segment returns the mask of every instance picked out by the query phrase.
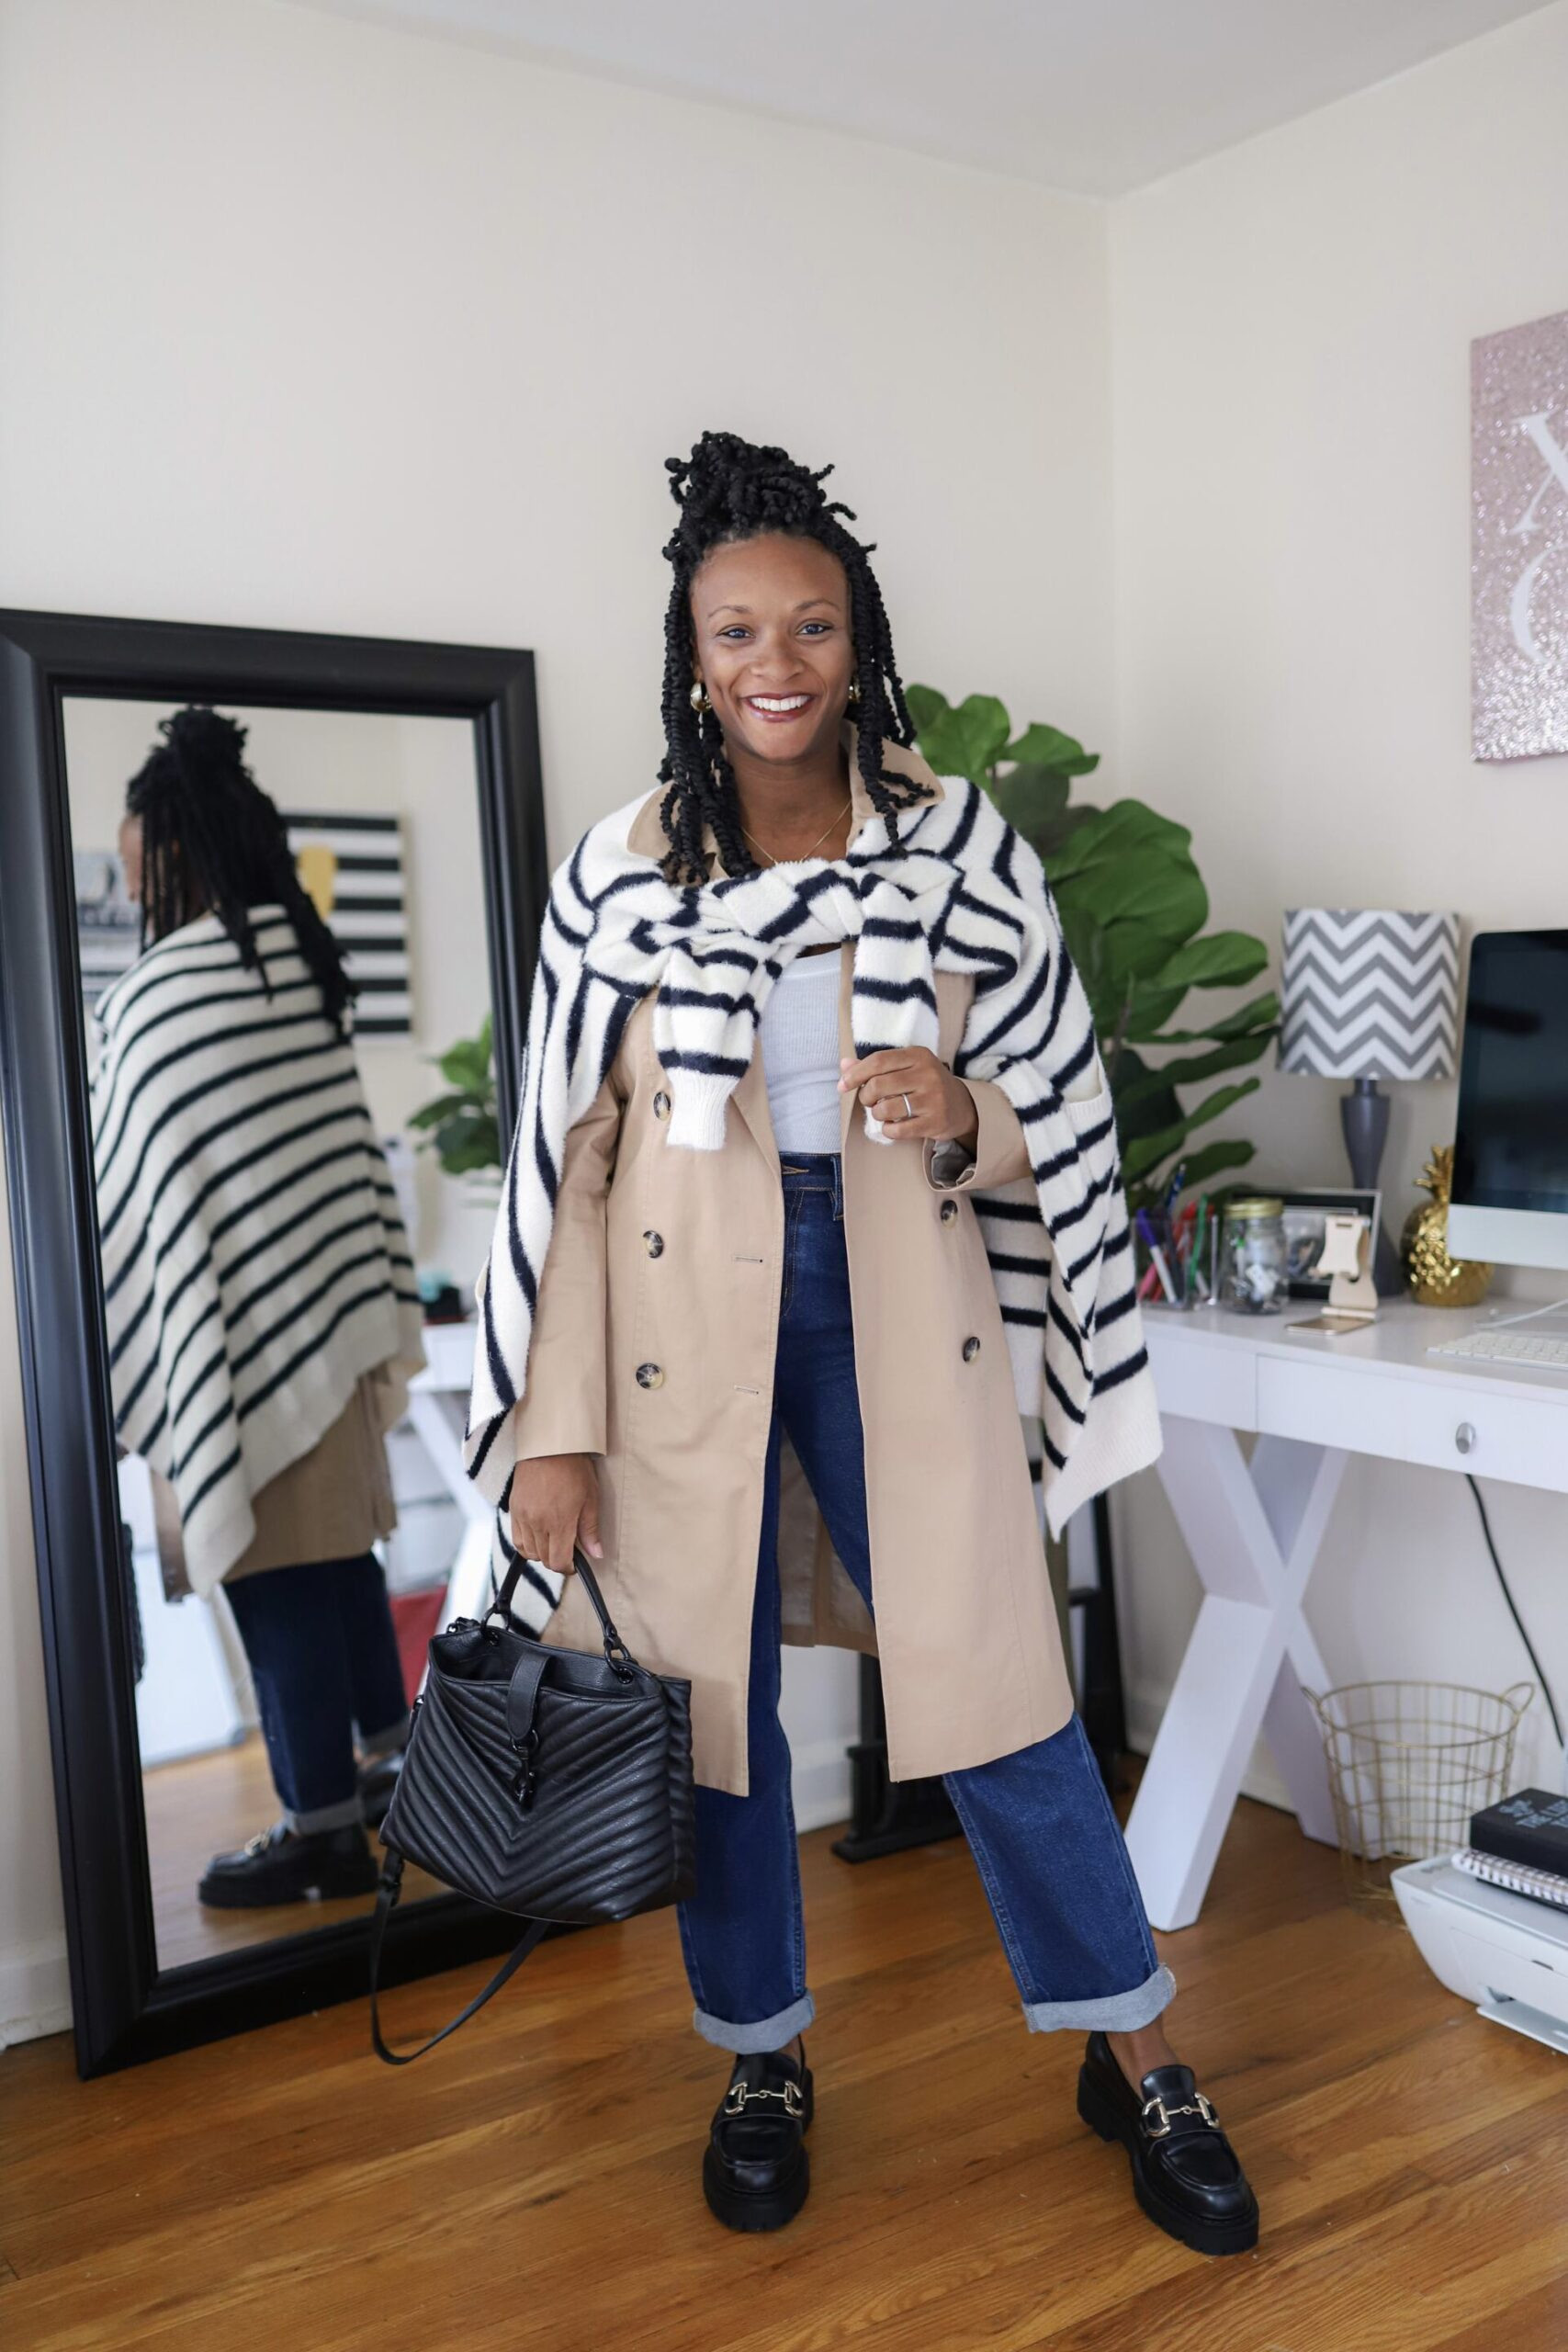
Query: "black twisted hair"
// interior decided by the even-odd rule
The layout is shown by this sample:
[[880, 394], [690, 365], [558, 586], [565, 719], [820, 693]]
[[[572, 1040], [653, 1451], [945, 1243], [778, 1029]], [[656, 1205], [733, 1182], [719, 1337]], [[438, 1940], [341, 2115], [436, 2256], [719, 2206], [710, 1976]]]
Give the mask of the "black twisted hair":
[[302, 956], [321, 987], [328, 1017], [341, 1032], [353, 990], [344, 972], [341, 950], [299, 879], [282, 817], [243, 763], [247, 729], [207, 706], [190, 706], [158, 722], [164, 739], [127, 786], [126, 811], [142, 825], [142, 947], [206, 911], [215, 915], [238, 948], [243, 963], [271, 987], [255, 942], [251, 908], [279, 903], [289, 916]]
[[820, 486], [832, 466], [810, 472], [778, 447], [750, 444], [734, 434], [704, 432], [688, 458], [665, 459], [681, 519], [662, 551], [675, 571], [667, 613], [662, 708], [667, 749], [658, 779], [669, 786], [660, 810], [671, 847], [668, 864], [673, 879], [688, 888], [709, 879], [702, 845], [705, 823], [711, 827], [725, 869], [731, 875], [755, 870], [756, 863], [742, 836], [735, 783], [716, 714], [692, 707], [694, 653], [689, 594], [694, 576], [710, 549], [773, 532], [814, 539], [840, 559], [847, 577], [855, 664], [858, 764], [870, 798], [897, 845], [897, 814], [920, 797], [907, 779], [882, 773], [882, 743], [886, 737], [907, 746], [914, 738], [882, 596], [867, 558], [876, 543], [859, 543], [838, 518], [856, 519], [852, 508], [825, 497]]

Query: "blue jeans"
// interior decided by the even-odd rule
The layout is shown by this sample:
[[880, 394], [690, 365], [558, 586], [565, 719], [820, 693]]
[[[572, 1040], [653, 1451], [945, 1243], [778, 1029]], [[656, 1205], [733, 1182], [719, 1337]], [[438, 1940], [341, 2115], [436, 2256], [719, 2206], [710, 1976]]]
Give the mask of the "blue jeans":
[[[871, 1608], [871, 1564], [839, 1157], [784, 1154], [784, 1265], [750, 1665], [748, 1795], [696, 1790], [696, 1894], [677, 1912], [697, 2032], [728, 2052], [750, 2052], [778, 2049], [812, 2021], [787, 1739], [780, 1724], [780, 1593], [776, 1553], [781, 1435], [789, 1434], [844, 1567]], [[942, 1776], [976, 1863], [1031, 2030], [1130, 2030], [1151, 2021], [1174, 1996], [1175, 1980], [1158, 1960], [1123, 1839], [1077, 1713], [1060, 1731], [1012, 1754]]]
[[290, 1826], [303, 1833], [329, 1830], [362, 1819], [355, 1747], [355, 1727], [367, 1757], [393, 1751], [407, 1736], [408, 1703], [383, 1570], [373, 1553], [352, 1558], [264, 1570], [225, 1587], [252, 1673], [274, 1781]]

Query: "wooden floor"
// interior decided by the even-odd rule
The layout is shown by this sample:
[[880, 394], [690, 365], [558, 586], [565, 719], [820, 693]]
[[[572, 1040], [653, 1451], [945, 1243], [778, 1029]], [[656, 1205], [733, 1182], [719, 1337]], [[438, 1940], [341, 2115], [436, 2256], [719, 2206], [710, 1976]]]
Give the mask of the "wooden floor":
[[[259, 1730], [231, 1746], [152, 1768], [142, 1773], [157, 1962], [166, 1969], [242, 1947], [295, 1935], [372, 1910], [375, 1895], [241, 1909], [215, 1909], [201, 1905], [197, 1894], [200, 1879], [213, 1855], [238, 1848], [277, 1818], [281, 1809]], [[442, 1891], [435, 1881], [411, 1868], [405, 1878], [404, 1903]], [[373, 1838], [376, 1860], [383, 1859]]]
[[[739, 2238], [713, 2223], [699, 2197], [697, 2162], [725, 2062], [694, 2037], [669, 1915], [550, 1942], [484, 2017], [406, 2074], [371, 2060], [359, 2003], [82, 2086], [62, 2037], [1, 2057], [0, 2339], [8, 2351], [344, 2352], [803, 2352], [1048, 2347], [1066, 2352], [1558, 2352], [1568, 2343], [1568, 2064], [1476, 2016], [1433, 1981], [1402, 1928], [1366, 1922], [1342, 1905], [1334, 1855], [1303, 1840], [1289, 1816], [1241, 1804], [1199, 1927], [1158, 1940], [1180, 1984], [1170, 2030], [1231, 2128], [1263, 2202], [1263, 2236], [1256, 2255], [1205, 2262], [1152, 2231], [1130, 2200], [1124, 2156], [1090, 2137], [1073, 2113], [1077, 2038], [1026, 2035], [967, 1853], [957, 1842], [854, 1869], [833, 1859], [826, 1832], [804, 1840], [818, 2088], [810, 2202], [780, 2235]], [[401, 2036], [433, 2029], [480, 1980], [472, 1970], [398, 1991], [390, 2004]]]

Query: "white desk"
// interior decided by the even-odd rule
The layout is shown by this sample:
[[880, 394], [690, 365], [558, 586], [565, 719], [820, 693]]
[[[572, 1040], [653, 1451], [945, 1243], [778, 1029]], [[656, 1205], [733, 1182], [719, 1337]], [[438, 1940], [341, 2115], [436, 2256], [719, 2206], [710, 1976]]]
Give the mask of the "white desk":
[[[1348, 1337], [1286, 1337], [1284, 1326], [1319, 1311], [1305, 1304], [1263, 1319], [1213, 1310], [1145, 1313], [1145, 1330], [1166, 1438], [1158, 1470], [1204, 1587], [1204, 1596], [1128, 1823], [1127, 1841], [1150, 1920], [1162, 1930], [1195, 1921], [1258, 1731], [1267, 1738], [1305, 1835], [1336, 1842], [1322, 1739], [1302, 1686], [1326, 1690], [1330, 1680], [1302, 1605], [1348, 1455], [1359, 1453], [1568, 1493], [1568, 1374], [1427, 1355], [1430, 1343], [1522, 1310], [1516, 1301], [1459, 1313], [1387, 1301], [1372, 1327]], [[1238, 1441], [1241, 1432], [1259, 1433], [1248, 1462]]]
[[456, 1616], [481, 1616], [490, 1596], [491, 1538], [496, 1513], [467, 1475], [463, 1459], [463, 1434], [472, 1378], [476, 1325], [469, 1319], [461, 1323], [425, 1325], [423, 1333], [427, 1365], [411, 1383], [407, 1414], [465, 1522], [461, 1544], [450, 1574], [438, 1623], [443, 1627]]

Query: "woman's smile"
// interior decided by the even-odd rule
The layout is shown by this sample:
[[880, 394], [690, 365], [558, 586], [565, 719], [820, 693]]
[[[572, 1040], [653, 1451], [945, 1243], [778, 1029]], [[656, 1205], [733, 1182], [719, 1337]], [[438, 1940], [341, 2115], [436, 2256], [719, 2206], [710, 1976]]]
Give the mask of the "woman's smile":
[[794, 720], [808, 710], [818, 698], [803, 692], [786, 695], [752, 695], [742, 697], [745, 707], [766, 723], [776, 724]]

